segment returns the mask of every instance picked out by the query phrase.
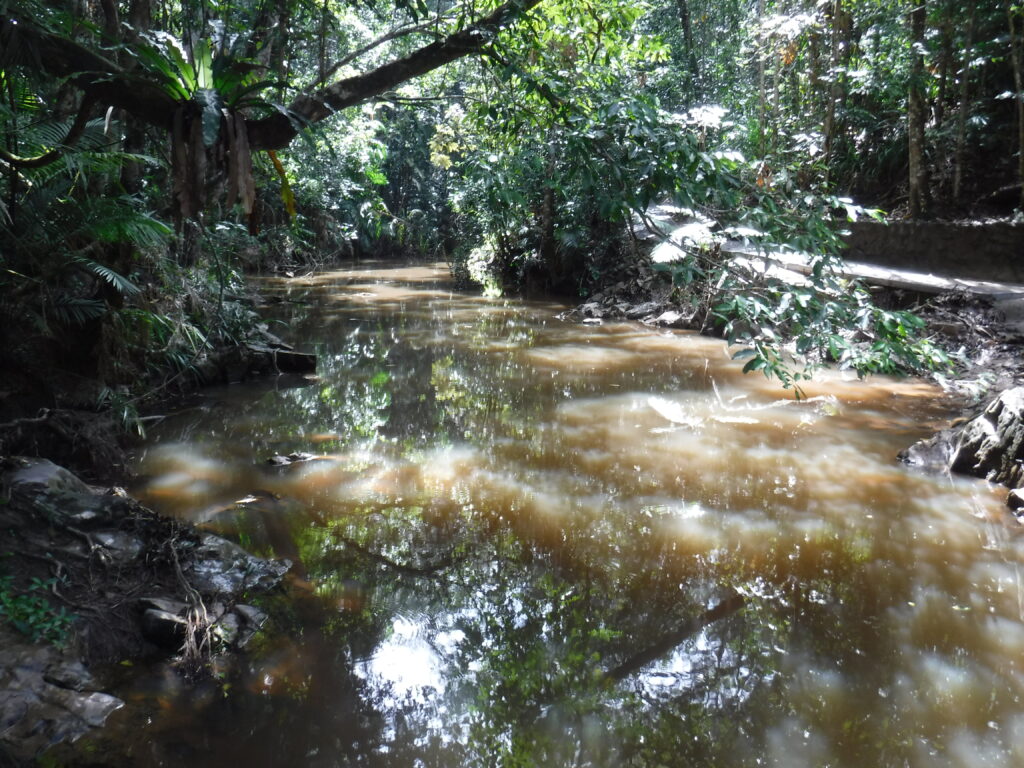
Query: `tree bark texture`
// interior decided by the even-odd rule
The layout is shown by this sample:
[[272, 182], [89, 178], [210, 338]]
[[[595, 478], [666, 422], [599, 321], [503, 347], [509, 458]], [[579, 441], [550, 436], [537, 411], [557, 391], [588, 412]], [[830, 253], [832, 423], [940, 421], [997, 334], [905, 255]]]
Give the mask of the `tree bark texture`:
[[1024, 211], [1024, 10], [1011, 0], [1007, 5], [1011, 58], [1014, 80], [1018, 138], [1018, 179], [1021, 188], [1018, 203], [1019, 210]]
[[910, 81], [908, 91], [908, 204], [910, 218], [921, 217], [927, 210], [929, 202], [928, 177], [925, 159], [925, 123], [926, 117], [924, 83], [925, 74], [924, 53], [927, 13], [926, 0], [915, 0], [909, 14], [910, 28], [911, 56]]
[[967, 122], [970, 112], [970, 87], [976, 14], [976, 5], [972, 3], [966, 31], [963, 60], [960, 75], [959, 105], [957, 114], [956, 135], [956, 141], [954, 153], [954, 171], [952, 192], [954, 203], [959, 203], [962, 193], [966, 147]]
[[680, 24], [687, 51], [687, 62], [691, 77], [691, 83], [695, 88], [699, 75], [699, 66], [693, 39], [691, 14], [687, 0], [677, 0], [677, 6], [680, 19]]

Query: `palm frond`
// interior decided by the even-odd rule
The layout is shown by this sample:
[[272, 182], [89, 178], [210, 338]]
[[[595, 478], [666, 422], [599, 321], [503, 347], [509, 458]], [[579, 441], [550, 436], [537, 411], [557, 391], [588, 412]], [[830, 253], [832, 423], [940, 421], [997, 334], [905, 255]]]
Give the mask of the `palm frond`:
[[111, 268], [85, 257], [80, 256], [75, 259], [74, 263], [79, 265], [102, 279], [123, 295], [133, 295], [139, 293], [140, 289], [126, 277]]
[[92, 201], [84, 206], [85, 222], [82, 233], [97, 240], [110, 243], [125, 242], [131, 243], [141, 248], [156, 248], [164, 245], [173, 231], [169, 226], [149, 214], [136, 210], [133, 206], [133, 202], [129, 196]]
[[[45, 120], [24, 126], [20, 131], [19, 142], [23, 146], [22, 154], [32, 154], [51, 149], [62, 144], [72, 124], [72, 120]], [[23, 148], [31, 147], [33, 151], [29, 152]]]
[[107, 312], [107, 305], [102, 300], [81, 298], [65, 295], [60, 295], [50, 305], [50, 312], [54, 319], [63, 325], [83, 325], [91, 320], [101, 317]]
[[19, 112], [36, 112], [43, 106], [43, 102], [36, 92], [31, 89], [23, 79], [15, 77], [9, 77], [4, 70], [0, 70], [0, 85], [3, 89], [5, 94], [5, 102], [0, 113], [6, 119], [11, 119]]
[[109, 177], [116, 176], [126, 163], [132, 162], [144, 165], [157, 165], [158, 161], [152, 156], [114, 151], [77, 151], [65, 153], [57, 162], [35, 171], [29, 177], [34, 183], [44, 183], [56, 177], [65, 177], [69, 179], [83, 175], [86, 179], [105, 176]]

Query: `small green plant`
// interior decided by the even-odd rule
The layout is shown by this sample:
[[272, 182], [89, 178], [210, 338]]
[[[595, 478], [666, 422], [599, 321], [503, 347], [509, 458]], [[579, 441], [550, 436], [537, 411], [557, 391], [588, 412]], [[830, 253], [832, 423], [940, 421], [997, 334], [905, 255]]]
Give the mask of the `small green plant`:
[[55, 585], [56, 579], [45, 580], [33, 578], [27, 590], [22, 592], [17, 591], [10, 576], [0, 577], [0, 616], [21, 633], [31, 638], [34, 642], [45, 641], [62, 648], [67, 642], [70, 629], [75, 617], [63, 608], [55, 609], [43, 595]]

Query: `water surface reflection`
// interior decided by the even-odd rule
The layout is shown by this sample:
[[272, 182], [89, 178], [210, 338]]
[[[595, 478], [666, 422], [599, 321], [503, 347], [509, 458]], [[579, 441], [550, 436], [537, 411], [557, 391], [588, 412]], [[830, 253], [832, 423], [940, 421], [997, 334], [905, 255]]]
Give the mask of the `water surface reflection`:
[[[139, 455], [140, 497], [154, 506], [233, 536], [256, 551], [295, 560], [288, 595], [267, 601], [274, 623], [260, 645], [210, 693], [164, 683], [137, 683], [136, 696], [153, 703], [149, 724], [129, 746], [138, 765], [216, 765], [244, 758], [261, 765], [935, 766], [1024, 765], [1021, 659], [1024, 638], [1019, 577], [1023, 539], [984, 483], [914, 474], [894, 462], [895, 452], [946, 418], [936, 390], [921, 381], [855, 380], [833, 373], [810, 384], [801, 403], [763, 378], [742, 375], [719, 341], [622, 322], [587, 328], [559, 321], [555, 304], [496, 301], [452, 292], [443, 266], [373, 266], [266, 284], [286, 301], [278, 332], [320, 356], [319, 379], [299, 388], [268, 382], [210, 390], [199, 404], [161, 424]], [[281, 467], [266, 465], [268, 456], [312, 452], [316, 459]]]

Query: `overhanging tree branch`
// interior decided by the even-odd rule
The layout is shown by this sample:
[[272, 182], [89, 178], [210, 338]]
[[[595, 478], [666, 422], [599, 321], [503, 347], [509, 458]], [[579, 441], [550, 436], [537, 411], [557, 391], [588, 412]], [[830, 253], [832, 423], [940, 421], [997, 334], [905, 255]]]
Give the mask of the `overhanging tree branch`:
[[[451, 35], [420, 48], [408, 55], [365, 73], [339, 80], [310, 94], [301, 94], [285, 111], [260, 119], [245, 121], [251, 150], [285, 148], [302, 127], [321, 121], [346, 108], [357, 105], [413, 79], [466, 56], [480, 51], [491, 42], [500, 30], [539, 4], [543, 0], [508, 0], [492, 12]], [[38, 27], [31, 19], [0, 15], [0, 48], [5, 48], [14, 63], [38, 67], [55, 76], [67, 78], [99, 103], [123, 109], [145, 122], [170, 131], [179, 102], [155, 82], [129, 72], [112, 61], [69, 38]]]
[[297, 134], [299, 126], [318, 122], [346, 108], [357, 105], [413, 79], [473, 53], [479, 52], [490, 43], [499, 31], [518, 16], [539, 5], [542, 0], [509, 0], [489, 15], [441, 40], [429, 44], [400, 59], [388, 63], [368, 72], [340, 80], [314, 93], [300, 95], [289, 107], [290, 115], [278, 114], [248, 123], [250, 144], [253, 149], [276, 149], [285, 147]]
[[88, 123], [91, 109], [95, 102], [88, 94], [83, 100], [75, 119], [64, 138], [55, 148], [39, 156], [26, 158], [17, 156], [0, 147], [0, 160], [12, 167], [19, 169], [39, 168], [50, 164], [60, 158], [65, 149], [75, 144], [79, 139]]
[[352, 52], [347, 54], [328, 68], [323, 76], [312, 87], [321, 86], [331, 78], [343, 67], [376, 48], [386, 43], [404, 36], [426, 31], [437, 25], [437, 19], [432, 19], [427, 22], [414, 25], [408, 25], [394, 29]]
[[31, 20], [0, 15], [0, 46], [6, 64], [18, 64], [39, 69], [57, 77], [66, 78], [99, 104], [123, 109], [147, 123], [169, 130], [171, 126], [176, 102], [158, 83], [131, 74], [112, 61], [71, 39], [38, 27]]

